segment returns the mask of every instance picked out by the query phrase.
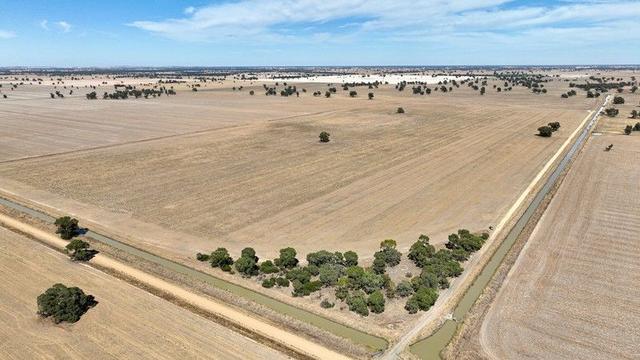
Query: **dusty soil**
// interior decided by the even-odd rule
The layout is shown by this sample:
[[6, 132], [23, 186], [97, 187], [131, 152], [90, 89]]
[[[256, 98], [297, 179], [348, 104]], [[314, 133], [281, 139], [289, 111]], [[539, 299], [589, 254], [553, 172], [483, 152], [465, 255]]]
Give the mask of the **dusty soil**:
[[[221, 326], [90, 267], [70, 262], [67, 257], [25, 237], [0, 227], [0, 331], [3, 359], [46, 358], [85, 359], [138, 359], [143, 358], [166, 359], [261, 359], [265, 358], [282, 359], [287, 357]], [[40, 319], [36, 314], [36, 297], [50, 286], [58, 282], [82, 288], [86, 293], [94, 295], [99, 304], [87, 312], [78, 323], [55, 325], [51, 321]]]
[[[0, 107], [13, 106], [20, 110], [17, 117], [40, 119], [50, 106], [60, 115], [51, 119], [46, 131], [33, 131], [45, 125], [24, 121], [9, 132], [19, 144], [24, 136], [35, 133], [42, 137], [25, 147], [2, 143], [9, 162], [0, 165], [0, 188], [51, 212], [75, 214], [88, 227], [105, 230], [129, 243], [196, 267], [193, 254], [225, 246], [236, 256], [245, 245], [255, 247], [261, 259], [273, 257], [281, 247], [294, 246], [303, 259], [307, 252], [318, 250], [357, 250], [366, 265], [382, 239], [395, 238], [404, 253], [421, 232], [429, 235], [434, 243], [444, 243], [447, 235], [461, 227], [477, 230], [495, 226], [550, 157], [593, 107], [596, 101], [579, 97], [560, 99], [567, 85], [560, 81], [548, 84], [548, 95], [535, 95], [520, 87], [509, 93], [495, 93], [489, 84], [487, 95], [481, 96], [464, 86], [451, 93], [414, 96], [409, 88], [400, 94], [391, 85], [374, 90], [375, 100], [366, 100], [367, 89], [358, 87], [359, 97], [352, 100], [342, 90], [330, 99], [312, 97], [310, 92], [327, 87], [319, 84], [296, 84], [309, 90], [298, 98], [264, 97], [261, 84], [246, 84], [242, 92], [228, 89], [234, 83], [216, 84], [195, 93], [179, 87], [177, 97], [120, 101], [86, 100], [82, 89], [75, 98], [48, 99], [49, 89], [19, 87]], [[361, 319], [345, 311], [319, 309], [318, 299], [291, 299], [287, 293], [273, 295], [366, 329], [378, 323], [377, 333], [393, 336], [411, 322], [398, 320], [405, 314], [401, 301], [391, 303], [384, 315]], [[558, 120], [563, 126], [550, 140], [535, 136], [537, 127]], [[71, 122], [82, 130], [65, 144], [53, 145]], [[330, 144], [318, 144], [316, 135], [325, 129], [333, 135]], [[95, 119], [89, 122], [81, 121], [76, 110], [88, 106], [85, 117]], [[412, 269], [409, 265], [396, 271], [399, 278]], [[406, 114], [394, 114], [399, 105], [405, 108]], [[18, 161], [10, 160], [30, 156], [42, 156]], [[256, 96], [248, 96], [249, 89], [256, 89]], [[48, 156], [44, 154], [74, 152]]]
[[[636, 285], [640, 282], [637, 259], [640, 254], [637, 234], [640, 227], [640, 194], [638, 187], [640, 176], [638, 136], [608, 135], [593, 137], [567, 176], [503, 284], [485, 318], [479, 334], [483, 357], [501, 359], [530, 357], [564, 359], [637, 358], [640, 353], [638, 331], [640, 327], [640, 294]], [[602, 151], [608, 143], [614, 143], [614, 150], [609, 152]]]

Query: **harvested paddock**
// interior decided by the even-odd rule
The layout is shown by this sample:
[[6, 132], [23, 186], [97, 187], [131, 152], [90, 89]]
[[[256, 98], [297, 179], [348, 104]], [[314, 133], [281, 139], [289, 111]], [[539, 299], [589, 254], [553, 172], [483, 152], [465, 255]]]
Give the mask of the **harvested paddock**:
[[[90, 267], [70, 262], [65, 255], [56, 252], [34, 241], [0, 227], [0, 325], [0, 339], [3, 359], [48, 358], [85, 359], [139, 359], [143, 358], [166, 359], [261, 359], [265, 358], [284, 359], [284, 355], [233, 332], [213, 322], [203, 318]], [[85, 314], [78, 323], [54, 325], [51, 321], [39, 319], [36, 313], [36, 297], [50, 286], [58, 282], [82, 288], [86, 293], [94, 295], [99, 303]]]
[[[480, 331], [480, 345], [485, 356], [491, 358], [510, 359], [527, 357], [565, 359], [637, 358], [640, 353], [639, 342], [640, 314], [639, 269], [637, 259], [640, 254], [638, 235], [640, 228], [640, 168], [637, 163], [640, 156], [637, 136], [593, 136], [570, 171], [519, 257], [487, 313]], [[605, 152], [603, 148], [610, 143], [614, 144], [613, 151]]]
[[[2, 164], [0, 170], [3, 188], [22, 196], [126, 233], [146, 244], [187, 256], [223, 245], [235, 253], [245, 246], [253, 246], [261, 257], [273, 257], [281, 247], [293, 246], [301, 253], [322, 249], [355, 250], [367, 258], [383, 238], [395, 238], [404, 250], [422, 233], [428, 233], [435, 242], [444, 242], [448, 234], [463, 226], [475, 231], [495, 225], [547, 160], [587, 114], [588, 103], [576, 102], [565, 105], [555, 97], [546, 103], [534, 95], [509, 97], [457, 95], [411, 98], [388, 91], [373, 101], [340, 99], [341, 107], [329, 109], [319, 99], [307, 98], [309, 115], [286, 119], [258, 122], [195, 134]], [[563, 126], [550, 140], [535, 136], [537, 126], [559, 120]], [[318, 134], [324, 129], [332, 133], [332, 142], [325, 144], [318, 143]], [[397, 103], [404, 104], [408, 114], [394, 114]], [[248, 95], [246, 108], [258, 107]], [[527, 105], [526, 98], [536, 98]]]

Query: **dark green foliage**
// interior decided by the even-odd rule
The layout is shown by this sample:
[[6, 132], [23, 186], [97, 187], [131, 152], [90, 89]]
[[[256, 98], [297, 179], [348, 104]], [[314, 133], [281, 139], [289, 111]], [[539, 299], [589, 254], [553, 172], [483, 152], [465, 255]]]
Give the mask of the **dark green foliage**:
[[348, 267], [353, 266], [357, 266], [358, 262], [358, 256], [355, 252], [351, 251], [348, 251], [344, 253], [344, 265]]
[[613, 104], [624, 104], [625, 102], [624, 98], [620, 96], [615, 96], [613, 100]]
[[408, 281], [405, 280], [400, 282], [397, 286], [395, 290], [396, 294], [401, 297], [405, 297], [409, 296], [413, 294], [414, 290], [412, 286]]
[[636, 110], [632, 110], [631, 113], [631, 117], [632, 119], [636, 119], [636, 118], [640, 117], [640, 112], [639, 112]]
[[270, 274], [277, 273], [281, 270], [270, 260], [266, 260], [260, 264], [260, 272], [264, 273], [265, 274]]
[[371, 268], [374, 273], [378, 274], [384, 274], [386, 270], [386, 263], [384, 258], [383, 257], [381, 252], [376, 252], [375, 254], [375, 258], [374, 260]]
[[315, 281], [307, 282], [303, 283], [297, 280], [292, 281], [293, 289], [293, 293], [292, 293], [294, 297], [307, 296], [316, 291], [320, 290], [323, 284], [319, 281]]
[[316, 266], [311, 264], [311, 265], [306, 266], [304, 269], [313, 276], [318, 276], [320, 271], [320, 268]]
[[331, 308], [333, 308], [335, 305], [335, 303], [333, 303], [326, 299], [323, 299], [321, 303], [320, 304], [321, 307], [326, 309]]
[[336, 288], [336, 293], [335, 291], [336, 298], [337, 298], [344, 301], [348, 296], [349, 294], [349, 290], [345, 287], [340, 286]]
[[630, 135], [632, 133], [633, 127], [631, 125], [627, 125], [624, 130], [624, 132], [626, 135]]
[[308, 254], [306, 258], [308, 263], [315, 266], [320, 267], [325, 264], [335, 264], [340, 263], [342, 259], [337, 256], [338, 253], [332, 253], [325, 250], [321, 250], [316, 252]]
[[426, 263], [428, 259], [432, 257], [435, 253], [435, 247], [429, 244], [429, 237], [425, 235], [421, 235], [418, 239], [411, 247], [407, 258], [411, 259], [417, 267], [423, 267]]
[[310, 281], [312, 276], [307, 269], [303, 268], [293, 268], [295, 269], [291, 269], [286, 275], [286, 278], [291, 281], [296, 281], [296, 280], [300, 282], [305, 283]]
[[288, 269], [294, 268], [299, 262], [296, 257], [297, 253], [296, 250], [290, 247], [288, 247], [280, 250], [280, 256], [274, 260], [275, 265], [281, 268]]
[[227, 249], [221, 247], [212, 252], [209, 256], [209, 260], [212, 267], [219, 267], [223, 269], [233, 264], [233, 259], [229, 255]]
[[85, 312], [90, 308], [96, 305], [97, 303], [92, 295], [86, 295], [82, 290], [77, 287], [67, 287], [62, 284], [56, 284], [37, 297], [38, 314], [45, 318], [51, 316], [56, 324], [64, 321], [73, 323], [78, 321]]
[[252, 96], [255, 94], [254, 90], [252, 90], [248, 93]]
[[87, 261], [91, 259], [97, 252], [94, 250], [89, 249], [90, 244], [86, 242], [79, 239], [75, 239], [65, 246], [66, 250], [72, 260], [77, 261]]
[[438, 297], [437, 291], [433, 288], [421, 287], [411, 297], [407, 302], [405, 309], [411, 313], [415, 313], [419, 310], [426, 311], [430, 309], [436, 301]]
[[558, 130], [560, 127], [560, 123], [558, 122], [552, 122], [548, 123], [548, 125], [554, 132]]
[[[258, 274], [259, 270], [257, 263], [259, 259], [255, 254], [255, 249], [248, 247], [243, 249], [241, 253], [241, 257], [234, 263], [236, 270], [244, 276], [250, 277]], [[212, 256], [213, 259], [213, 253]]]
[[398, 107], [396, 111], [398, 114], [402, 114], [406, 112], [405, 111], [402, 107]]
[[354, 312], [362, 316], [369, 316], [369, 310], [367, 305], [367, 301], [364, 293], [360, 292], [356, 292], [356, 293], [349, 295], [346, 300], [348, 307], [349, 305], [349, 310]]
[[94, 100], [97, 99], [97, 95], [95, 91], [92, 92], [87, 94], [86, 93], [86, 98], [90, 100]]
[[382, 276], [373, 272], [367, 271], [363, 274], [359, 288], [363, 290], [368, 294], [372, 293], [372, 292], [383, 287], [385, 282]]
[[551, 127], [547, 126], [543, 126], [538, 128], [539, 134], [539, 136], [544, 137], [551, 137], [553, 131], [552, 131]]
[[357, 96], [357, 92], [355, 90], [351, 90], [349, 93], [350, 98], [351, 97], [355, 97]]
[[635, 124], [633, 128], [633, 131], [640, 131], [640, 122], [639, 122]]
[[[391, 239], [387, 239], [382, 241], [380, 245], [381, 250], [375, 253], [374, 256], [376, 260], [381, 259], [387, 265], [392, 267], [397, 265], [400, 263], [402, 254], [396, 249], [396, 241]], [[376, 269], [380, 270], [380, 264], [378, 264]], [[380, 273], [384, 272], [383, 268]], [[375, 260], [374, 263], [375, 266]]]
[[330, 141], [330, 134], [328, 132], [324, 131], [322, 131], [319, 136], [321, 142], [325, 143]]
[[606, 115], [610, 117], [614, 117], [618, 115], [619, 114], [619, 110], [615, 108], [606, 108], [605, 111]]
[[68, 216], [64, 216], [55, 220], [54, 225], [58, 226], [57, 227], [56, 233], [58, 233], [62, 239], [69, 240], [75, 236], [78, 235], [79, 231], [78, 220], [74, 218]]
[[271, 288], [275, 286], [276, 282], [274, 278], [267, 278], [269, 279], [265, 279], [262, 283], [262, 286], [265, 288]]
[[319, 279], [321, 283], [325, 286], [333, 286], [337, 284], [339, 278], [344, 275], [345, 268], [341, 265], [337, 264], [326, 263], [319, 267]]
[[210, 257], [211, 256], [207, 254], [197, 253], [196, 255], [196, 259], [199, 261], [209, 261]]
[[367, 300], [367, 304], [368, 306], [370, 311], [374, 313], [380, 313], [384, 312], [385, 308], [385, 300], [384, 296], [380, 290], [377, 290], [372, 293], [369, 296]]
[[468, 230], [460, 229], [457, 234], [453, 234], [449, 235], [448, 242], [445, 246], [449, 249], [462, 249], [470, 253], [474, 252], [480, 249], [486, 240], [483, 236], [471, 234]]
[[282, 287], [289, 287], [290, 283], [289, 280], [283, 277], [277, 277], [275, 280], [277, 286]]

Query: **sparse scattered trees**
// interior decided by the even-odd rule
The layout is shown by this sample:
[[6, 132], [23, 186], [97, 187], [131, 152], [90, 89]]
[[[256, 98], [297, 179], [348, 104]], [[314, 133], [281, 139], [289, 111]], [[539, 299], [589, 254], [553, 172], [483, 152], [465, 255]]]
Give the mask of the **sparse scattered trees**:
[[78, 321], [84, 313], [86, 313], [90, 308], [95, 306], [97, 303], [92, 295], [86, 295], [79, 287], [68, 287], [62, 284], [56, 284], [37, 297], [38, 314], [43, 317], [52, 317], [54, 323], [67, 322], [73, 323]]

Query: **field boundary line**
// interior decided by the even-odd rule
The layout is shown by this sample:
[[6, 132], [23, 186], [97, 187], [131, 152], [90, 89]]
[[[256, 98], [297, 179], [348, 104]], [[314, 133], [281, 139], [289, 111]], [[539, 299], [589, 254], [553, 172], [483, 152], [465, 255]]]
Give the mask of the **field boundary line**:
[[[219, 302], [201, 295], [196, 294], [188, 290], [113, 259], [103, 254], [96, 254], [89, 263], [117, 272], [157, 290], [168, 294], [191, 305], [214, 314], [267, 338], [291, 348], [296, 351], [318, 359], [331, 359], [346, 360], [350, 358], [301, 337], [259, 320]], [[69, 243], [56, 236], [45, 231], [17, 220], [7, 215], [0, 214], [0, 223], [7, 227], [17, 230], [33, 237], [57, 249], [63, 249]]]

